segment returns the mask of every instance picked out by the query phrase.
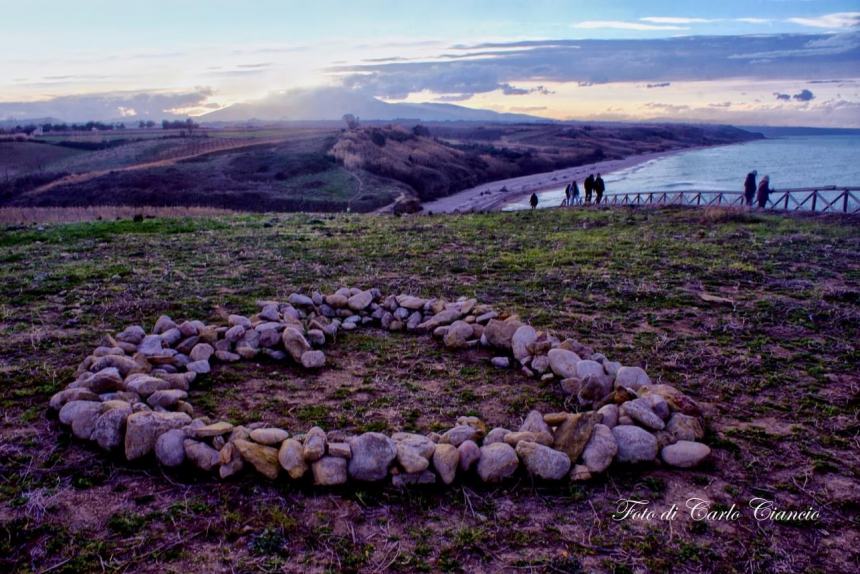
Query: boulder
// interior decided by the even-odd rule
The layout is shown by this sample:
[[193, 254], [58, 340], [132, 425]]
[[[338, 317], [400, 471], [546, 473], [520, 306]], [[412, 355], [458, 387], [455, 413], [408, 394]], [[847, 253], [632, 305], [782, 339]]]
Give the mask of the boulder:
[[598, 362], [591, 360], [582, 360], [576, 363], [576, 376], [581, 379], [585, 380], [586, 377], [593, 376], [597, 377], [605, 375], [605, 372], [602, 365]]
[[457, 448], [449, 444], [440, 444], [436, 446], [432, 460], [433, 466], [444, 484], [449, 485], [454, 481], [459, 463], [459, 452]]
[[496, 319], [492, 319], [488, 322], [483, 334], [488, 345], [501, 349], [510, 350], [512, 347], [512, 341], [514, 333], [518, 330], [521, 324], [517, 322], [500, 321]]
[[481, 456], [477, 465], [477, 472], [483, 482], [490, 483], [496, 483], [501, 482], [510, 477], [516, 472], [519, 462], [514, 448], [504, 442], [487, 445], [481, 447]]
[[186, 433], [182, 430], [178, 428], [169, 430], [161, 434], [157, 439], [155, 445], [155, 455], [159, 462], [164, 466], [173, 467], [180, 466], [185, 460], [185, 456], [184, 441], [186, 437]]
[[189, 356], [192, 361], [208, 361], [214, 353], [215, 349], [207, 343], [197, 343], [191, 350]]
[[304, 439], [303, 450], [304, 461], [312, 462], [321, 458], [326, 453], [327, 439], [325, 432], [319, 427], [312, 427], [306, 434]]
[[475, 441], [480, 440], [482, 434], [480, 430], [472, 426], [460, 424], [445, 432], [442, 436], [441, 442], [450, 444], [456, 447], [466, 440], [471, 440]]
[[642, 368], [634, 366], [621, 366], [617, 371], [615, 378], [615, 387], [627, 387], [636, 390], [645, 385], [650, 385], [651, 381], [647, 374]]
[[666, 426], [666, 430], [678, 441], [696, 441], [704, 438], [704, 429], [699, 418], [679, 413], [673, 413], [670, 417]]
[[162, 433], [185, 426], [191, 422], [191, 418], [186, 413], [171, 412], [141, 411], [131, 414], [126, 421], [126, 431], [124, 444], [126, 458], [130, 461], [146, 456], [153, 450], [157, 439]]
[[528, 414], [519, 429], [520, 432], [531, 432], [537, 434], [545, 433], [547, 434], [551, 434], [551, 430], [548, 424], [545, 422], [542, 414], [536, 410], [532, 410]]
[[665, 425], [663, 421], [651, 408], [649, 400], [645, 398], [637, 398], [637, 399], [623, 403], [620, 410], [621, 415], [625, 415], [629, 417], [634, 421], [644, 427], [651, 430], [660, 430], [664, 429]]
[[508, 429], [502, 428], [494, 428], [487, 434], [483, 442], [484, 445], [487, 445], [499, 442], [505, 442], [505, 437], [512, 432]]
[[567, 454], [571, 461], [577, 461], [591, 437], [593, 430], [599, 419], [597, 413], [593, 412], [573, 414], [565, 420], [556, 430], [553, 444], [554, 448]]
[[417, 449], [402, 442], [396, 442], [396, 457], [399, 464], [406, 473], [421, 473], [429, 467], [429, 460], [421, 455]]
[[466, 440], [457, 447], [459, 454], [459, 469], [463, 472], [468, 472], [480, 458], [480, 448], [473, 440]]
[[78, 438], [89, 440], [95, 428], [97, 420], [102, 410], [102, 403], [95, 401], [84, 401], [79, 400], [67, 402], [59, 411], [59, 418], [62, 423], [71, 426], [72, 433]]
[[354, 311], [362, 311], [371, 305], [374, 297], [370, 291], [362, 291], [348, 298], [348, 307]]
[[237, 439], [234, 443], [239, 452], [244, 460], [256, 468], [256, 470], [268, 478], [274, 480], [278, 475], [280, 467], [278, 456], [278, 450], [272, 447], [262, 445], [242, 439]]
[[691, 468], [697, 466], [707, 458], [710, 454], [711, 450], [707, 445], [697, 442], [681, 440], [676, 443], [665, 447], [661, 450], [661, 456], [664, 462], [671, 466], [682, 468]]
[[593, 431], [590, 439], [582, 453], [583, 462], [591, 473], [600, 473], [606, 470], [610, 465], [618, 451], [618, 447], [615, 439], [610, 427], [603, 424], [596, 424]]
[[67, 403], [71, 401], [100, 401], [99, 395], [86, 388], [69, 388], [59, 391], [51, 397], [49, 405], [51, 409], [58, 411]]
[[464, 321], [458, 320], [451, 324], [448, 328], [442, 340], [447, 347], [453, 349], [463, 349], [468, 347], [468, 339], [472, 338], [473, 332], [472, 325]]
[[534, 442], [520, 442], [516, 448], [516, 453], [530, 474], [545, 480], [560, 480], [570, 471], [571, 459], [564, 453]]
[[303, 353], [300, 359], [302, 366], [307, 369], [318, 369], [324, 367], [326, 363], [326, 356], [323, 351], [317, 350], [311, 350]]
[[636, 463], [653, 461], [657, 457], [658, 451], [658, 445], [656, 437], [647, 431], [637, 426], [629, 425], [619, 425], [611, 429], [618, 447], [617, 456], [618, 461], [624, 463]]
[[521, 361], [532, 354], [531, 349], [532, 344], [537, 340], [537, 333], [534, 328], [528, 325], [522, 325], [513, 333], [511, 340], [511, 345], [514, 358]]
[[124, 433], [127, 419], [132, 413], [132, 409], [130, 404], [122, 401], [110, 401], [116, 404], [102, 413], [96, 421], [92, 434], [90, 438], [94, 441], [102, 448], [106, 450], [111, 450], [118, 447], [123, 444]]
[[279, 445], [289, 437], [289, 433], [283, 429], [271, 427], [265, 427], [252, 430], [250, 433], [250, 438], [254, 441], [261, 444], [270, 446]]
[[347, 460], [343, 458], [332, 456], [325, 456], [312, 463], [312, 473], [314, 480], [314, 484], [321, 486], [333, 486], [347, 483]]
[[308, 471], [308, 466], [304, 458], [304, 450], [302, 445], [298, 440], [292, 439], [285, 439], [279, 449], [278, 456], [279, 463], [292, 479], [297, 480], [301, 478]]
[[435, 451], [436, 445], [431, 439], [423, 435], [412, 433], [398, 432], [393, 434], [391, 438], [398, 443], [403, 443], [416, 449], [417, 449], [421, 456], [425, 458], [430, 459]]
[[610, 429], [617, 425], [620, 413], [617, 405], [613, 403], [602, 406], [597, 412], [601, 419], [601, 424], [602, 424], [610, 428]]
[[352, 456], [349, 461], [348, 468], [349, 475], [356, 480], [365, 481], [376, 481], [384, 479], [387, 475], [389, 466], [396, 456], [396, 447], [394, 441], [381, 433], [369, 432], [352, 438], [349, 442]]
[[202, 470], [208, 472], [220, 464], [220, 458], [219, 451], [204, 443], [191, 439], [186, 438], [183, 442], [183, 446], [186, 457], [193, 464]]
[[286, 350], [295, 362], [300, 363], [303, 354], [312, 350], [310, 345], [301, 332], [293, 327], [287, 327], [282, 334], [282, 340]]
[[154, 408], [160, 407], [166, 409], [173, 409], [180, 401], [185, 400], [188, 396], [187, 392], [176, 389], [166, 389], [157, 391], [151, 394], [147, 400], [147, 403]]
[[567, 379], [577, 377], [576, 365], [582, 360], [575, 352], [561, 348], [550, 349], [547, 354], [550, 368], [554, 374], [563, 379]]

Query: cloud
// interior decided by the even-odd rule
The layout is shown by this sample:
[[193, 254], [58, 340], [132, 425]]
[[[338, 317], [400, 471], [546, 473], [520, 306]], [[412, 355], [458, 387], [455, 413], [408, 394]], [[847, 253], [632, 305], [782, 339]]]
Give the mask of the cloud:
[[716, 20], [700, 18], [676, 17], [644, 17], [639, 19], [641, 21], [656, 24], [665, 24], [676, 25], [687, 24], [706, 23], [715, 22]]
[[768, 24], [772, 22], [772, 20], [764, 18], [748, 17], [743, 17], [739, 18], [735, 18], [734, 21], [742, 23], [753, 24]]
[[808, 102], [815, 98], [814, 93], [807, 89], [803, 89], [802, 91], [798, 93], [793, 95], [792, 98], [798, 101]]
[[791, 99], [791, 95], [789, 94], [784, 93], [774, 92], [774, 96], [775, 96], [777, 100], [785, 101], [789, 101]]
[[687, 30], [690, 28], [673, 25], [662, 25], [631, 21], [605, 20], [590, 20], [575, 23], [571, 25], [572, 28], [583, 29], [611, 29], [641, 31], [658, 31]]
[[67, 121], [110, 120], [125, 117], [129, 117], [158, 119], [184, 116], [180, 110], [207, 105], [206, 100], [214, 94], [213, 89], [206, 87], [198, 87], [191, 91], [177, 92], [114, 92], [64, 96], [33, 102], [0, 102], [0, 118], [26, 119], [31, 118], [52, 117]]
[[828, 14], [817, 17], [800, 17], [790, 18], [786, 21], [799, 25], [811, 27], [831, 29], [838, 29], [851, 28], [860, 26], [860, 12], [842, 12]]

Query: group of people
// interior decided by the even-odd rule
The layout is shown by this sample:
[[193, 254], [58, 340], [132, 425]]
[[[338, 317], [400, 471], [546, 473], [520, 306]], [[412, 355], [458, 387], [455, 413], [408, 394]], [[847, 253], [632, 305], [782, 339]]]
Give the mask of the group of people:
[[[590, 204], [594, 195], [596, 205], [601, 205], [606, 188], [600, 173], [595, 177], [592, 173], [583, 181], [584, 193], [584, 204]], [[565, 187], [565, 198], [560, 205], [563, 207], [576, 205], [581, 203], [579, 187], [575, 179]], [[537, 194], [533, 193], [530, 198], [530, 204], [532, 209], [536, 208], [539, 200]]]
[[769, 198], [770, 193], [774, 191], [770, 186], [769, 174], [764, 176], [757, 186], [756, 183], [757, 171], [755, 170], [747, 174], [744, 184], [744, 199], [747, 206], [752, 206], [754, 198], [757, 201], [758, 207], [762, 209], [766, 207], [767, 202]]

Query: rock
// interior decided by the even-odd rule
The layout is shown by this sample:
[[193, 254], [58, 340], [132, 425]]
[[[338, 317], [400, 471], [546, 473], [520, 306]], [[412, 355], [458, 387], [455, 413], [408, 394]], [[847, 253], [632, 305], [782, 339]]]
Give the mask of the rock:
[[102, 448], [106, 450], [111, 450], [120, 446], [123, 442], [124, 433], [127, 417], [132, 414], [132, 409], [130, 404], [122, 401], [110, 401], [116, 404], [101, 414], [97, 419], [90, 438], [94, 441]]
[[325, 299], [326, 304], [333, 308], [337, 309], [347, 307], [348, 303], [348, 297], [341, 294], [337, 294], [327, 295]]
[[168, 412], [141, 411], [131, 414], [126, 420], [126, 431], [124, 444], [126, 458], [130, 461], [146, 456], [153, 450], [156, 440], [162, 433], [185, 426], [191, 422], [191, 418], [186, 413]]
[[495, 443], [481, 447], [481, 456], [477, 465], [477, 470], [478, 474], [483, 481], [487, 483], [496, 483], [501, 482], [510, 477], [516, 472], [519, 462], [514, 448], [505, 443]]
[[476, 317], [476, 323], [481, 324], [486, 324], [489, 320], [497, 318], [500, 315], [494, 311], [489, 311]]
[[285, 439], [279, 449], [278, 456], [279, 463], [292, 479], [297, 480], [301, 478], [308, 471], [308, 466], [304, 458], [304, 450], [302, 445], [298, 440], [292, 439]]
[[556, 429], [553, 445], [555, 449], [559, 450], [567, 454], [571, 461], [577, 461], [591, 437], [594, 427], [598, 421], [598, 415], [594, 412], [586, 412], [572, 415]]
[[576, 363], [576, 376], [581, 379], [585, 380], [587, 377], [592, 376], [599, 377], [605, 375], [603, 367], [600, 363], [592, 360], [582, 360]]
[[543, 419], [546, 424], [552, 426], [558, 426], [564, 423], [571, 415], [571, 413], [565, 412], [557, 412], [555, 413], [548, 413], [543, 415]]
[[670, 417], [666, 426], [666, 430], [678, 441], [696, 441], [704, 438], [704, 429], [699, 419], [691, 416], [680, 413], [674, 413]]
[[573, 468], [570, 473], [570, 480], [574, 482], [579, 482], [591, 480], [592, 476], [587, 466], [579, 464], [573, 466]]
[[130, 326], [121, 332], [117, 334], [116, 339], [118, 341], [138, 345], [146, 335], [145, 329], [137, 325], [133, 326]]
[[94, 430], [98, 418], [102, 410], [102, 403], [94, 401], [83, 401], [80, 400], [67, 402], [60, 410], [59, 415], [60, 421], [66, 425], [70, 425], [73, 433], [78, 438], [89, 440]]
[[402, 488], [406, 486], [434, 484], [436, 481], [436, 476], [431, 470], [424, 470], [426, 471], [415, 473], [401, 473], [392, 477], [392, 485], [398, 488]]
[[368, 307], [369, 307], [373, 300], [373, 294], [369, 291], [362, 291], [348, 298], [348, 307], [354, 311], [362, 311]]
[[220, 464], [220, 456], [218, 451], [206, 444], [195, 440], [186, 438], [183, 442], [183, 446], [187, 459], [200, 469], [208, 472]]
[[176, 389], [168, 389], [154, 392], [147, 400], [147, 403], [154, 408], [159, 407], [167, 409], [171, 409], [177, 405], [179, 401], [184, 400], [188, 397], [187, 392]]
[[583, 381], [577, 377], [571, 377], [560, 380], [560, 385], [563, 393], [566, 395], [577, 397], [583, 385]]
[[313, 346], [317, 347], [321, 347], [325, 345], [326, 341], [326, 336], [323, 330], [319, 329], [310, 329], [307, 334], [307, 339], [309, 343]]
[[502, 428], [494, 428], [488, 433], [483, 442], [484, 445], [487, 445], [499, 442], [505, 442], [505, 437], [512, 432], [508, 429]]
[[502, 369], [506, 369], [510, 367], [510, 361], [508, 357], [500, 356], [502, 357], [494, 357], [491, 359], [491, 363], [494, 367]]
[[638, 395], [643, 398], [654, 393], [664, 398], [673, 411], [677, 411], [690, 416], [700, 417], [704, 416], [698, 404], [683, 393], [670, 385], [661, 384], [659, 385], [647, 385], [643, 386], [638, 389]]
[[163, 341], [160, 335], [147, 335], [139, 345], [137, 351], [142, 354], [148, 356], [161, 354], [163, 349]]
[[575, 352], [560, 348], [556, 348], [550, 350], [547, 354], [550, 368], [555, 374], [563, 379], [567, 379], [577, 377], [576, 365], [582, 360]]
[[633, 366], [623, 366], [618, 369], [615, 378], [615, 387], [627, 387], [636, 390], [645, 385], [650, 385], [650, 379], [646, 373], [642, 368]]
[[163, 379], [143, 374], [136, 374], [131, 376], [125, 381], [125, 385], [128, 390], [136, 393], [142, 397], [147, 397], [156, 392], [162, 390], [168, 390], [174, 387], [172, 383]]
[[278, 456], [279, 451], [272, 447], [260, 445], [256, 443], [241, 439], [239, 439], [233, 442], [244, 460], [256, 468], [256, 470], [268, 478], [274, 480], [278, 475], [280, 466]]
[[301, 363], [304, 368], [309, 369], [317, 369], [325, 366], [326, 360], [326, 356], [323, 351], [316, 350], [305, 351], [301, 356]]
[[618, 451], [618, 447], [615, 439], [610, 427], [603, 424], [596, 424], [593, 431], [590, 439], [582, 453], [583, 462], [591, 473], [600, 473], [606, 470], [610, 465]]
[[173, 467], [180, 466], [185, 460], [185, 456], [184, 442], [186, 435], [184, 431], [180, 429], [171, 429], [161, 434], [157, 439], [155, 445], [155, 451], [156, 457], [161, 464], [168, 467]]
[[193, 429], [190, 434], [197, 438], [206, 438], [219, 436], [230, 433], [234, 430], [234, 425], [226, 422], [218, 422]]
[[59, 411], [66, 403], [73, 401], [100, 401], [99, 395], [86, 388], [68, 388], [58, 392], [51, 397], [49, 405], [52, 410]]
[[211, 369], [209, 361], [194, 361], [187, 364], [186, 367], [187, 370], [198, 374], [205, 374], [210, 373]]
[[663, 420], [652, 411], [649, 401], [643, 397], [624, 403], [621, 407], [620, 413], [629, 417], [634, 421], [647, 428], [653, 430], [662, 430], [665, 426]]
[[112, 366], [101, 370], [85, 379], [79, 379], [80, 383], [80, 388], [86, 388], [97, 394], [102, 393], [120, 390], [124, 387], [122, 378], [118, 370]]
[[475, 441], [480, 440], [482, 433], [477, 429], [472, 426], [466, 425], [459, 425], [447, 431], [442, 436], [442, 442], [445, 443], [450, 444], [456, 447], [466, 440], [471, 440]]
[[444, 484], [449, 485], [454, 481], [459, 463], [459, 452], [457, 448], [449, 444], [439, 444], [435, 448], [432, 460], [433, 466]]
[[421, 455], [417, 449], [402, 442], [396, 442], [396, 456], [398, 462], [405, 472], [410, 473], [420, 473], [427, 469], [429, 465], [429, 460]]
[[442, 340], [447, 347], [453, 349], [463, 349], [468, 347], [468, 339], [472, 337], [473, 333], [473, 327], [464, 321], [458, 320], [451, 324], [448, 328]]
[[428, 300], [417, 297], [409, 295], [400, 295], [396, 297], [396, 299], [398, 305], [409, 310], [421, 310], [424, 306], [427, 301]]
[[279, 308], [277, 304], [268, 304], [264, 305], [258, 315], [261, 319], [265, 321], [276, 322], [280, 320]]
[[305, 436], [303, 448], [303, 452], [304, 460], [308, 462], [312, 462], [321, 458], [326, 453], [327, 438], [325, 432], [319, 427], [312, 427]]
[[521, 442], [534, 442], [546, 445], [548, 446], [553, 444], [553, 437], [551, 433], [545, 432], [537, 433], [525, 431], [523, 432], [512, 432], [505, 435], [504, 442], [515, 447]]
[[559, 480], [565, 476], [570, 469], [571, 463], [570, 458], [564, 453], [534, 442], [524, 442], [517, 443], [516, 453], [523, 462], [528, 472], [532, 475], [545, 480]]
[[466, 472], [470, 470], [479, 459], [481, 454], [479, 446], [473, 440], [467, 440], [460, 444], [457, 449], [459, 453], [459, 467], [462, 472]]
[[279, 428], [268, 427], [255, 429], [250, 432], [250, 438], [254, 441], [258, 443], [271, 446], [274, 445], [279, 445], [289, 437], [289, 432]]
[[618, 424], [619, 412], [619, 407], [615, 404], [607, 404], [596, 411], [601, 418], [601, 423], [611, 429]]
[[600, 401], [612, 392], [612, 380], [606, 375], [595, 376], [595, 375], [585, 377], [577, 395], [579, 403], [583, 405], [589, 405]]
[[533, 358], [530, 364], [531, 369], [540, 374], [546, 373], [550, 368], [550, 364], [548, 356], [544, 355], [540, 355]]
[[228, 442], [223, 446], [219, 452], [220, 467], [219, 470], [219, 476], [223, 479], [238, 473], [244, 468], [244, 462], [238, 450], [233, 442]]
[[207, 343], [197, 343], [192, 349], [189, 355], [192, 361], [208, 361], [215, 352], [215, 349]]
[[303, 354], [312, 350], [310, 345], [305, 338], [302, 333], [293, 327], [287, 327], [282, 334], [282, 340], [286, 350], [296, 363], [300, 363]]
[[325, 456], [311, 464], [312, 472], [314, 480], [314, 484], [321, 486], [333, 486], [347, 483], [347, 460], [343, 458], [332, 456]]
[[511, 345], [514, 358], [521, 361], [532, 354], [530, 348], [537, 338], [537, 333], [534, 328], [528, 325], [523, 325], [516, 330], [512, 336], [511, 341]]
[[407, 331], [413, 331], [417, 329], [420, 324], [422, 320], [422, 316], [419, 311], [415, 311], [409, 316], [406, 323], [406, 327]]
[[663, 420], [668, 420], [671, 413], [670, 407], [664, 398], [655, 394], [651, 394], [641, 398], [646, 401], [653, 412]]
[[327, 450], [329, 455], [347, 459], [351, 458], [351, 450], [348, 443], [344, 442], [328, 442]]
[[219, 360], [223, 362], [236, 362], [240, 360], [241, 356], [235, 353], [227, 351], [222, 351], [220, 350], [215, 352], [215, 357]]
[[501, 321], [496, 319], [492, 319], [488, 322], [483, 335], [489, 345], [501, 349], [510, 350], [512, 346], [512, 339], [514, 334], [520, 326], [520, 323], [514, 322]]
[[156, 322], [153, 329], [153, 333], [157, 335], [161, 334], [171, 329], [177, 328], [176, 324], [169, 316], [165, 315], [161, 315]]
[[681, 440], [676, 443], [663, 448], [661, 454], [663, 460], [668, 465], [681, 468], [691, 468], [697, 466], [709, 456], [711, 450], [707, 445], [697, 442]]
[[456, 426], [469, 426], [479, 431], [479, 435], [483, 437], [487, 430], [486, 424], [479, 418], [475, 416], [461, 416], [456, 419]]
[[618, 425], [611, 430], [616, 441], [618, 449], [616, 456], [618, 461], [624, 463], [636, 463], [652, 461], [657, 457], [658, 451], [658, 444], [655, 436], [647, 431], [639, 427], [631, 425]]
[[422, 457], [429, 459], [431, 458], [436, 447], [435, 443], [427, 437], [419, 434], [399, 432], [392, 435], [393, 440], [398, 443], [403, 443], [417, 450]]
[[299, 307], [310, 307], [314, 305], [312, 298], [305, 295], [296, 293], [291, 293], [288, 298], [288, 303], [294, 306]]
[[349, 442], [352, 455], [348, 467], [349, 475], [356, 480], [367, 481], [376, 481], [384, 479], [388, 473], [388, 467], [396, 456], [396, 449], [394, 441], [381, 433], [369, 432], [352, 438]]
[[107, 355], [96, 360], [90, 367], [93, 372], [97, 372], [110, 367], [116, 368], [121, 376], [126, 376], [132, 373], [148, 371], [148, 367], [137, 362], [131, 357], [116, 355]]
[[531, 432], [537, 434], [545, 433], [551, 435], [551, 430], [548, 424], [545, 422], [542, 414], [536, 410], [532, 410], [528, 414], [519, 429], [520, 432]]

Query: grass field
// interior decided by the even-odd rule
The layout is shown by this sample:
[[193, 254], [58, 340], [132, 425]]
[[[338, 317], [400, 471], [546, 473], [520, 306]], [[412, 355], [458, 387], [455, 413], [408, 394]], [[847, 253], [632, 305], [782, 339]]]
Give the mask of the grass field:
[[[858, 409], [860, 314], [860, 234], [856, 219], [760, 215], [718, 210], [623, 210], [619, 209], [404, 218], [339, 215], [273, 214], [82, 223], [0, 231], [0, 558], [0, 571], [17, 572], [368, 572], [386, 570], [404, 572], [855, 572], [860, 567]], [[136, 322], [151, 327], [158, 315], [216, 320], [225, 312], [252, 313], [257, 299], [285, 298], [292, 290], [330, 292], [342, 284], [448, 297], [471, 295], [500, 308], [513, 308], [535, 325], [579, 338], [616, 361], [644, 366], [653, 377], [678, 387], [702, 404], [710, 419], [711, 464], [695, 471], [615, 468], [592, 482], [550, 486], [525, 479], [493, 489], [469, 480], [452, 488], [400, 492], [389, 486], [333, 491], [245, 474], [229, 481], [124, 462], [71, 438], [47, 413], [47, 399], [71, 380], [76, 365], [105, 334]], [[447, 428], [459, 415], [476, 414], [492, 425], [516, 427], [529, 408], [557, 411], [565, 406], [559, 388], [493, 368], [484, 352], [445, 353], [431, 340], [404, 334], [345, 334], [329, 354], [330, 365], [317, 375], [268, 361], [217, 367], [191, 394], [198, 410], [240, 422], [262, 419], [300, 433], [315, 423], [343, 431]], [[718, 511], [763, 495], [784, 508], [821, 510], [816, 522], [756, 523], [747, 513], [737, 522], [694, 522], [684, 515], [683, 503], [690, 496], [706, 497]], [[658, 508], [681, 505], [680, 518], [671, 524], [611, 519], [619, 497], [651, 501]], [[704, 301], [701, 292], [722, 297], [731, 303]]]

